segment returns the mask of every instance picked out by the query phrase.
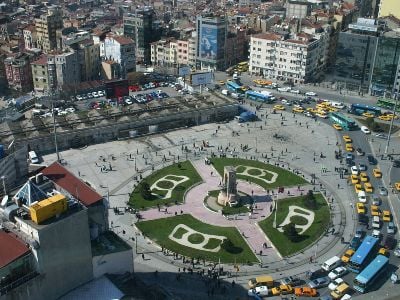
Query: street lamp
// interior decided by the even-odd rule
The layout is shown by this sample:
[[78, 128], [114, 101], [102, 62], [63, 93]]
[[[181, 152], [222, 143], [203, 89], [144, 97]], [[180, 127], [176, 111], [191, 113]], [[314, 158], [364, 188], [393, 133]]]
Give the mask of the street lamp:
[[275, 195], [274, 208], [275, 209], [274, 216], [273, 227], [276, 228], [277, 228], [276, 220], [277, 212], [277, 205], [278, 195]]
[[4, 176], [1, 176], [3, 188], [4, 196], [6, 196], [7, 195], [5, 181], [6, 176], [2, 175]]

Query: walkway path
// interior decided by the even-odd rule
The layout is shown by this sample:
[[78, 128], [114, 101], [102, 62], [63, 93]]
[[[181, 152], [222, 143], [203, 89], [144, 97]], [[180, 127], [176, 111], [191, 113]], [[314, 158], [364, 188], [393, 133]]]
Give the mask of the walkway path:
[[[242, 233], [250, 247], [258, 254], [262, 253], [260, 258], [263, 262], [280, 260], [281, 258], [267, 237], [258, 225], [258, 222], [266, 218], [271, 214], [273, 203], [273, 197], [277, 200], [288, 197], [287, 191], [290, 191], [290, 196], [298, 196], [308, 190], [308, 187], [302, 186], [299, 190], [297, 187], [285, 189], [285, 193], [278, 194], [277, 190], [271, 190], [272, 195], [268, 195], [264, 188], [258, 185], [240, 180], [238, 180], [237, 189], [242, 192], [251, 195], [252, 193], [257, 202], [257, 208], [250, 217], [248, 214], [240, 214], [235, 217], [224, 217], [221, 213], [214, 212], [205, 207], [203, 202], [209, 191], [220, 189], [219, 185], [222, 179], [212, 165], [207, 165], [201, 160], [192, 161], [193, 165], [203, 180], [203, 182], [189, 190], [186, 195], [184, 204], [172, 206], [168, 208], [168, 212], [162, 209], [160, 211], [156, 208], [147, 210], [142, 212], [142, 216], [144, 220], [150, 220], [175, 216], [175, 213], [180, 214], [181, 212], [188, 213], [205, 223], [217, 226], [230, 227], [234, 226]], [[263, 248], [263, 243], [267, 243], [268, 249]]]

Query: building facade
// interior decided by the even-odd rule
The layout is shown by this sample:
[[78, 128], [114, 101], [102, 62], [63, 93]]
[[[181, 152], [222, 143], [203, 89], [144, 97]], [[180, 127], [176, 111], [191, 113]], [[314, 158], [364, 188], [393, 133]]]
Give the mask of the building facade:
[[383, 17], [387, 16], [392, 15], [398, 18], [400, 18], [400, 2], [396, 0], [380, 0], [379, 9], [379, 17]]
[[4, 63], [8, 85], [10, 88], [25, 92], [31, 91], [33, 86], [32, 77], [31, 64], [32, 56], [26, 53], [20, 53], [15, 56], [7, 57], [4, 61]]
[[306, 17], [310, 15], [311, 11], [311, 3], [305, 0], [288, 0], [286, 4], [286, 17], [289, 18], [297, 18], [301, 19]]
[[399, 88], [398, 69], [400, 65], [400, 35], [393, 32], [389, 32], [379, 36], [375, 56], [370, 88], [370, 93], [374, 95], [383, 95], [386, 93], [398, 92], [394, 90]]
[[112, 35], [110, 33], [105, 39], [103, 43], [103, 60], [112, 60], [119, 63], [121, 69], [121, 73], [125, 78], [127, 72], [136, 70], [135, 69], [136, 62], [135, 57], [135, 48], [133, 40], [129, 38], [125, 37]]
[[47, 13], [42, 15], [38, 18], [35, 19], [35, 25], [37, 40], [37, 47], [41, 49], [46, 52], [57, 48], [57, 39], [56, 30], [63, 28], [62, 13], [62, 9], [56, 6], [52, 6], [54, 7], [49, 7]]
[[293, 38], [289, 38], [284, 36], [272, 33], [253, 35], [250, 42], [250, 58], [249, 69], [251, 74], [264, 76], [266, 78], [288, 81], [295, 83], [305, 83], [314, 81], [318, 74], [318, 61], [320, 53], [319, 48], [320, 44], [319, 40], [312, 38], [310, 35], [302, 33]]
[[335, 65], [335, 78], [343, 88], [355, 90], [362, 92], [367, 93], [370, 87], [373, 67], [378, 43], [378, 27], [373, 19], [365, 19], [359, 18], [357, 22], [349, 25], [349, 29], [347, 31], [341, 32], [339, 34]]
[[227, 19], [223, 16], [215, 16], [211, 14], [209, 15], [199, 15], [196, 20], [197, 42], [197, 69], [220, 70], [226, 70], [225, 51], [227, 35]]
[[123, 29], [124, 35], [130, 38], [134, 41], [135, 45], [135, 52], [136, 58], [138, 62], [149, 63], [151, 62], [151, 49], [150, 44], [159, 39], [154, 29], [155, 13], [153, 9], [148, 7], [144, 7], [146, 8], [139, 9], [133, 14], [128, 14], [124, 16], [123, 21]]

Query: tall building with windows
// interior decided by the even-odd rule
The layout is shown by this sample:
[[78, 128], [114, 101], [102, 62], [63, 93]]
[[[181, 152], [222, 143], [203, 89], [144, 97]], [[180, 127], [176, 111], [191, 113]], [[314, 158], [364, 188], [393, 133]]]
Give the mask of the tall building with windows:
[[223, 70], [226, 68], [225, 55], [225, 50], [227, 35], [227, 26], [228, 20], [223, 16], [216, 16], [211, 14], [209, 15], [199, 15], [196, 20], [197, 42], [197, 69]]
[[57, 38], [56, 33], [57, 29], [61, 29], [63, 27], [62, 12], [61, 8], [57, 6], [49, 7], [47, 13], [40, 15], [40, 17], [35, 19], [35, 25], [37, 41], [37, 47], [41, 49], [46, 52], [57, 48]]
[[103, 60], [107, 61], [113, 61], [117, 62], [120, 66], [120, 74], [122, 74], [122, 77], [125, 77], [127, 72], [131, 71], [135, 71], [135, 48], [133, 40], [129, 38], [121, 36], [117, 36], [110, 34], [108, 34], [101, 46], [104, 49], [101, 52], [103, 56]]
[[30, 64], [34, 57], [32, 55], [25, 53], [20, 53], [16, 55], [8, 57], [4, 60], [4, 63], [7, 81], [10, 88], [24, 92], [32, 91], [32, 77], [31, 66]]
[[320, 49], [321, 41], [312, 37], [313, 36], [305, 33], [300, 33], [292, 37], [270, 33], [261, 33], [263, 34], [252, 35], [250, 43], [250, 58], [249, 69], [252, 74], [264, 76], [266, 78], [283, 80], [295, 83], [306, 83], [315, 80], [318, 76], [318, 65], [321, 53]]
[[350, 24], [348, 30], [339, 33], [338, 45], [337, 47], [335, 67], [335, 80], [344, 88], [356, 90], [363, 92], [368, 92], [371, 81], [374, 60], [378, 43], [378, 27], [374, 19], [369, 19], [359, 18], [356, 23]]
[[376, 51], [370, 87], [370, 93], [374, 95], [383, 95], [386, 93], [394, 92], [394, 89], [399, 89], [399, 85], [400, 79], [398, 79], [398, 69], [400, 66], [400, 34], [396, 32], [390, 31], [379, 36]]
[[135, 50], [136, 60], [139, 62], [150, 63], [151, 59], [151, 49], [150, 44], [158, 39], [158, 34], [154, 27], [155, 13], [153, 9], [149, 7], [145, 7], [135, 11], [135, 13], [131, 13], [124, 15], [123, 21], [123, 25], [124, 35], [130, 38], [134, 41], [135, 45]]

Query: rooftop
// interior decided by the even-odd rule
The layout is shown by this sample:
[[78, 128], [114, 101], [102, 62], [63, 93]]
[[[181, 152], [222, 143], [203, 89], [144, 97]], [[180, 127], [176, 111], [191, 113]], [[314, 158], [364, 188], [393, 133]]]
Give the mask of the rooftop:
[[98, 202], [104, 198], [93, 189], [78, 178], [70, 172], [59, 163], [55, 162], [46, 168], [42, 170], [43, 175], [44, 175], [51, 180], [57, 185], [64, 189], [80, 202], [86, 206], [89, 206]]
[[0, 268], [2, 268], [30, 251], [30, 249], [22, 241], [12, 234], [8, 233], [3, 230], [0, 230]]

